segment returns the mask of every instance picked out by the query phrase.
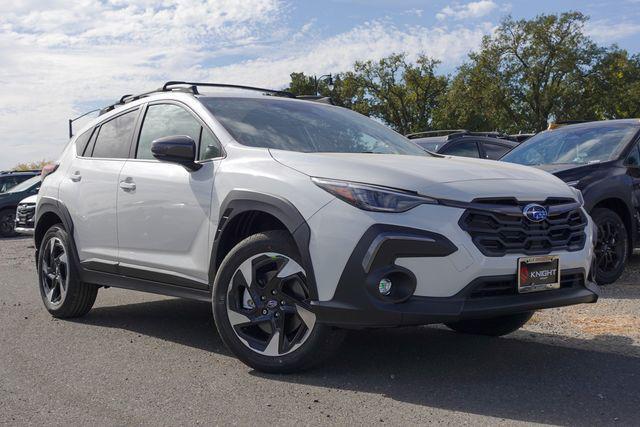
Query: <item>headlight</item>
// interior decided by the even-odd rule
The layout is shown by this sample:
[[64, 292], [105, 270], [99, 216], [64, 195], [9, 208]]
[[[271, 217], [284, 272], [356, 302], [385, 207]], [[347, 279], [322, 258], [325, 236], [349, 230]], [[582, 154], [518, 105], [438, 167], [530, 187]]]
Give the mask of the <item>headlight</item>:
[[364, 210], [380, 212], [404, 212], [422, 204], [438, 204], [437, 200], [431, 198], [407, 191], [373, 185], [320, 178], [311, 178], [316, 185], [340, 199], [354, 206]]
[[584, 205], [584, 200], [582, 192], [578, 189], [574, 187], [571, 187], [571, 189], [574, 193], [576, 197], [576, 200], [580, 203], [580, 207]]

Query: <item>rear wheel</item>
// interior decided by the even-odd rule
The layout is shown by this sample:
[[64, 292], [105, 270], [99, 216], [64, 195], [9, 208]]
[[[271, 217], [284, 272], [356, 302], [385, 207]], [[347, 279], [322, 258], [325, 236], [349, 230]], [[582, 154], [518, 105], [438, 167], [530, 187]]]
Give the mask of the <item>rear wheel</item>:
[[45, 306], [52, 316], [59, 318], [70, 318], [82, 316], [91, 309], [95, 301], [98, 290], [97, 286], [84, 283], [80, 280], [80, 276], [72, 258], [69, 236], [62, 226], [54, 224], [45, 234], [41, 243], [38, 256], [38, 266], [39, 286], [42, 299]]
[[460, 333], [492, 336], [500, 336], [509, 334], [517, 330], [526, 324], [533, 316], [534, 312], [525, 312], [509, 315], [501, 316], [493, 318], [481, 319], [469, 319], [456, 322], [446, 323], [446, 326], [455, 331]]
[[286, 373], [306, 369], [330, 356], [340, 343], [342, 334], [327, 326], [318, 323], [310, 305], [311, 295], [305, 271], [302, 267], [297, 251], [288, 234], [282, 231], [270, 231], [254, 235], [240, 242], [224, 259], [217, 274], [214, 286], [213, 311], [216, 325], [222, 339], [231, 351], [246, 364], [260, 371], [276, 373]]
[[624, 270], [628, 256], [628, 232], [624, 223], [618, 214], [609, 209], [603, 208], [596, 208], [591, 213], [592, 218], [596, 225], [598, 230], [597, 241], [595, 247], [595, 255], [596, 259], [595, 268], [595, 279], [597, 283], [601, 285], [613, 283], [621, 276]]
[[0, 211], [0, 237], [11, 237], [17, 235], [15, 231], [15, 210], [11, 209], [7, 209]]

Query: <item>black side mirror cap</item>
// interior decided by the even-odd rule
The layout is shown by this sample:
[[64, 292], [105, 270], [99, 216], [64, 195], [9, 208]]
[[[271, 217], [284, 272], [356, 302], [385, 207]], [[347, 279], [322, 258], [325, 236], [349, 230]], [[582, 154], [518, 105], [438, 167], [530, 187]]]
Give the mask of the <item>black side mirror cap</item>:
[[191, 137], [184, 135], [176, 135], [159, 138], [153, 141], [151, 145], [151, 151], [153, 156], [158, 160], [173, 163], [179, 164], [192, 171], [200, 169], [202, 165], [196, 162], [196, 157], [197, 149], [195, 141]]

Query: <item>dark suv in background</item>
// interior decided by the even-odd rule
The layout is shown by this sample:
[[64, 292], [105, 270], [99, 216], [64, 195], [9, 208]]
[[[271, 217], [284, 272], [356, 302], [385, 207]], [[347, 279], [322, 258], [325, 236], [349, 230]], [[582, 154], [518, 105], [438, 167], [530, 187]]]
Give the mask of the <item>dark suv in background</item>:
[[640, 140], [640, 119], [625, 119], [574, 124], [539, 133], [504, 156], [502, 160], [536, 167], [552, 173], [583, 193], [586, 208], [598, 227], [598, 237], [596, 247], [596, 281], [601, 284], [611, 283], [620, 278], [632, 249], [639, 246], [640, 222]]
[[416, 133], [407, 135], [408, 138], [424, 149], [431, 152], [447, 155], [497, 160], [519, 144], [518, 142], [506, 138], [508, 136], [493, 132], [471, 132], [464, 130], [447, 130], [443, 131], [433, 131]]
[[40, 187], [41, 179], [40, 175], [33, 175], [28, 179], [23, 181], [0, 195], [0, 237], [10, 237], [16, 235], [15, 228], [15, 224], [16, 208], [21, 201], [27, 197], [38, 193]]

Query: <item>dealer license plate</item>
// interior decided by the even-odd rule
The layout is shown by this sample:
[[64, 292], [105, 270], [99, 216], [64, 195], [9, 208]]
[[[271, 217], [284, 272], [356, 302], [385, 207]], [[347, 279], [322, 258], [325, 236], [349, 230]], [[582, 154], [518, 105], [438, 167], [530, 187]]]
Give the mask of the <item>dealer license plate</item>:
[[533, 257], [518, 258], [518, 292], [521, 293], [535, 292], [560, 288], [560, 268], [558, 256], [533, 256]]

